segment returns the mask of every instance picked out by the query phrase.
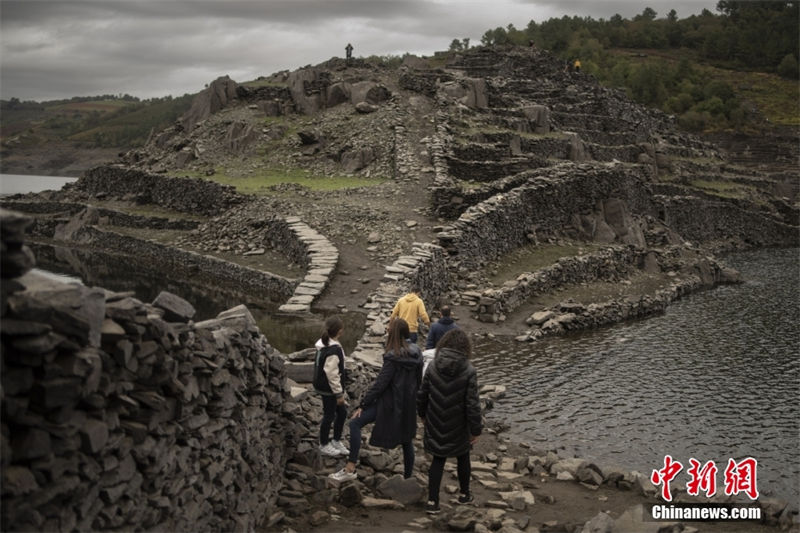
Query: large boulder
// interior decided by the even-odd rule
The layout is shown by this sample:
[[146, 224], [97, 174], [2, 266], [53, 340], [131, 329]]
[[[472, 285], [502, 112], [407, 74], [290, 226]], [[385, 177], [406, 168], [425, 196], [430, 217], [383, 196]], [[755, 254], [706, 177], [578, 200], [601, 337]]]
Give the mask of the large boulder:
[[429, 68], [429, 64], [427, 60], [415, 55], [408, 54], [403, 57], [402, 65], [409, 68], [414, 69], [425, 69]]
[[624, 201], [619, 199], [611, 198], [602, 202], [601, 210], [605, 222], [613, 229], [618, 241], [626, 244], [630, 244], [642, 247], [646, 247], [646, 242], [644, 234], [639, 224], [631, 215]]
[[244, 150], [257, 140], [259, 136], [257, 132], [252, 125], [241, 121], [237, 121], [230, 124], [226, 133], [225, 142], [228, 149], [232, 152], [240, 152]]
[[456, 100], [461, 104], [474, 109], [483, 109], [488, 108], [488, 101], [487, 90], [485, 80], [479, 79], [468, 78], [457, 81], [447, 81], [440, 83], [439, 87], [442, 92], [450, 98]]
[[348, 172], [354, 172], [364, 168], [376, 159], [375, 150], [370, 147], [366, 147], [349, 151], [342, 154], [341, 161], [344, 170]]
[[474, 78], [470, 78], [463, 81], [466, 88], [466, 95], [462, 103], [468, 107], [475, 109], [485, 109], [489, 108], [486, 82], [484, 79]]
[[367, 103], [372, 105], [376, 105], [389, 99], [391, 95], [390, 91], [385, 87], [374, 82], [370, 81], [361, 81], [352, 84], [350, 87], [350, 100], [353, 105], [357, 105], [361, 103]]
[[287, 78], [287, 84], [293, 101], [298, 112], [305, 114], [313, 114], [327, 106], [327, 96], [328, 88], [331, 84], [330, 73], [323, 70], [312, 68], [307, 68], [295, 71], [289, 74]]
[[328, 87], [327, 92], [327, 106], [332, 107], [350, 101], [351, 93], [350, 84], [343, 82], [339, 82]]
[[190, 108], [179, 120], [185, 131], [190, 131], [199, 123], [228, 105], [237, 95], [238, 84], [227, 76], [223, 76], [215, 80], [203, 91], [198, 94], [194, 99]]
[[583, 162], [591, 159], [587, 153], [585, 145], [583, 141], [578, 134], [570, 132], [566, 132], [570, 140], [569, 159], [575, 162]]
[[540, 105], [530, 105], [532, 106], [523, 107], [522, 111], [528, 121], [531, 132], [539, 134], [545, 134], [550, 132], [550, 111], [546, 106]]
[[84, 243], [88, 243], [92, 237], [83, 230], [89, 226], [98, 224], [100, 219], [99, 211], [95, 208], [90, 206], [78, 213], [67, 222], [59, 224], [55, 227], [53, 238], [60, 241], [70, 241]]

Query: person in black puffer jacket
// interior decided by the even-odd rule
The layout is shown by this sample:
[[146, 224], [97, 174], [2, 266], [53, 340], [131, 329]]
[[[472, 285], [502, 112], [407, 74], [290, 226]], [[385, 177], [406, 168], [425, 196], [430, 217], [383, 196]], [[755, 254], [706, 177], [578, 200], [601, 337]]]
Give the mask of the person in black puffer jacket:
[[414, 451], [413, 440], [416, 434], [417, 425], [415, 405], [417, 393], [422, 377], [422, 355], [417, 345], [408, 343], [409, 327], [405, 320], [397, 318], [390, 323], [382, 368], [375, 381], [366, 392], [350, 422], [350, 453], [345, 467], [329, 476], [336, 481], [345, 481], [357, 478], [355, 468], [358, 460], [361, 441], [361, 430], [366, 424], [375, 423], [369, 442], [370, 445], [391, 449], [402, 444], [404, 463], [404, 477], [408, 479], [412, 475], [414, 463]]
[[452, 329], [446, 333], [439, 342], [434, 360], [427, 370], [417, 397], [417, 411], [424, 423], [424, 449], [433, 455], [429, 471], [429, 499], [425, 510], [431, 514], [439, 512], [439, 491], [446, 457], [456, 457], [460, 492], [458, 503], [463, 504], [473, 501], [469, 486], [471, 473], [470, 454], [471, 447], [482, 431], [482, 423], [476, 371], [468, 360], [471, 354], [471, 343], [466, 333], [460, 329]]

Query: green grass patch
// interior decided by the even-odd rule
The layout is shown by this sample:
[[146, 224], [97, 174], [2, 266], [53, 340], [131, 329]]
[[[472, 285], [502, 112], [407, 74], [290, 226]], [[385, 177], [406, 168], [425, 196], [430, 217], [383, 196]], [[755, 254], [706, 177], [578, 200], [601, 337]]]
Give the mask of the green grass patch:
[[781, 125], [800, 126], [800, 87], [797, 82], [781, 78], [777, 75], [760, 72], [745, 72], [717, 69], [716, 75], [726, 80], [735, 90], [742, 99], [754, 102], [758, 108], [772, 123]]
[[106, 112], [110, 112], [130, 106], [135, 105], [135, 102], [123, 100], [95, 100], [97, 101], [75, 102], [70, 102], [49, 107], [49, 110], [53, 112], [80, 112], [87, 113], [93, 111]]
[[264, 195], [275, 194], [271, 187], [283, 184], [295, 184], [317, 191], [329, 191], [378, 185], [386, 181], [384, 178], [364, 178], [344, 176], [319, 176], [302, 169], [269, 169], [260, 171], [252, 175], [244, 176], [236, 176], [228, 174], [218, 168], [214, 175], [208, 176], [197, 174], [192, 177], [200, 177], [226, 185], [234, 186], [238, 192], [245, 194], [260, 194]]
[[533, 272], [552, 265], [562, 258], [571, 257], [593, 252], [603, 247], [598, 244], [591, 244], [551, 245], [531, 245], [519, 248], [507, 254], [502, 258], [494, 263], [493, 267], [489, 269], [490, 275], [489, 280], [496, 285], [501, 285], [507, 281], [513, 280], [522, 273]]
[[[561, 139], [559, 140], [569, 139], [569, 135], [563, 132], [557, 131], [552, 131], [548, 133], [542, 134], [530, 132], [524, 132], [501, 127], [494, 125], [488, 125], [482, 126], [476, 125], [472, 125], [461, 130], [462, 137], [469, 137], [481, 134], [508, 134], [517, 135], [523, 138], [532, 139]], [[467, 144], [471, 141], [460, 138], [455, 141], [463, 144]]]
[[740, 184], [721, 181], [695, 180], [690, 182], [690, 185], [707, 193], [726, 198], [744, 198], [748, 196], [748, 188]]
[[261, 80], [254, 80], [241, 83], [241, 85], [250, 88], [254, 89], [262, 87], [287, 87], [286, 83], [277, 82], [265, 79]]

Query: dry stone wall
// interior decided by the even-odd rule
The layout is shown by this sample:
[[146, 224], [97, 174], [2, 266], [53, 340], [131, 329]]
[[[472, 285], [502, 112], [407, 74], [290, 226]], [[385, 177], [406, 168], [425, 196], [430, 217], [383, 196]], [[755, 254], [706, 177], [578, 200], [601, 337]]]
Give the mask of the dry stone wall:
[[507, 282], [502, 288], [484, 291], [478, 305], [478, 319], [487, 322], [496, 322], [502, 314], [511, 312], [527, 301], [532, 295], [549, 293], [567, 284], [601, 281], [617, 281], [628, 278], [643, 262], [646, 252], [633, 246], [613, 246], [596, 253], [573, 257], [562, 258], [553, 265], [534, 272], [521, 273], [515, 280]]
[[167, 177], [128, 168], [117, 167], [108, 165], [91, 169], [75, 182], [64, 188], [79, 191], [92, 196], [109, 197], [131, 197], [140, 203], [152, 204], [182, 212], [199, 215], [216, 216], [242, 201], [242, 197], [236, 193], [232, 186], [225, 186], [208, 180], [189, 178]]
[[292, 295], [278, 310], [287, 313], [310, 313], [311, 305], [322, 293], [328, 285], [338, 263], [338, 249], [324, 236], [303, 222], [297, 217], [289, 217], [283, 220], [288, 234], [290, 246], [295, 250], [294, 255], [300, 258], [300, 262], [306, 266], [307, 270], [303, 280], [296, 286]]
[[[5, 276], [24, 272], [31, 265], [17, 260], [18, 269], [3, 268], [2, 303], [2, 390], [0, 397], [2, 412], [2, 527], [4, 531], [140, 530], [187, 531], [252, 530], [260, 526], [277, 501], [286, 463], [297, 440], [283, 358], [257, 329], [252, 315], [242, 306], [222, 313], [215, 319], [193, 324], [194, 310], [186, 301], [165, 292], [148, 305], [127, 294], [57, 282], [32, 273], [11, 280]], [[20, 249], [21, 233], [10, 230], [21, 226], [3, 212], [3, 249]]]
[[564, 332], [569, 330], [584, 329], [618, 322], [626, 319], [662, 312], [671, 301], [698, 289], [712, 287], [720, 283], [734, 283], [739, 281], [738, 273], [721, 265], [712, 258], [700, 255], [679, 245], [651, 250], [629, 245], [607, 247], [595, 253], [561, 259], [551, 266], [532, 272], [522, 273], [499, 288], [483, 291], [474, 307], [479, 321], [496, 322], [528, 301], [532, 296], [555, 293], [560, 287], [598, 281], [617, 282], [627, 279], [639, 271], [646, 271], [652, 274], [671, 272], [675, 275], [680, 271], [684, 278], [650, 296], [646, 295], [634, 301], [624, 298], [589, 306], [561, 303], [550, 313], [532, 321], [542, 328], [538, 335]]
[[[199, 223], [194, 220], [164, 218], [166, 217], [134, 215], [114, 210], [97, 207], [92, 207], [97, 213], [102, 224], [121, 227], [144, 228], [162, 230], [191, 230], [197, 228]], [[72, 216], [79, 214], [86, 209], [86, 205], [79, 203], [43, 201], [12, 200], [0, 201], [5, 208], [26, 213]]]
[[69, 242], [80, 244], [88, 244], [101, 250], [124, 255], [130, 262], [151, 265], [157, 265], [174, 276], [213, 284], [222, 283], [256, 296], [277, 302], [284, 301], [292, 295], [297, 285], [296, 281], [287, 279], [272, 273], [243, 266], [214, 257], [172, 247], [153, 241], [140, 239], [85, 224], [69, 236]]
[[353, 358], [379, 368], [382, 363], [386, 330], [392, 310], [398, 299], [407, 293], [411, 286], [416, 285], [420, 288], [422, 298], [428, 312], [437, 307], [440, 299], [447, 294], [450, 285], [446, 254], [441, 247], [431, 243], [414, 243], [411, 254], [399, 257], [394, 263], [386, 268], [383, 280], [375, 291], [370, 294], [364, 307], [367, 314], [365, 331], [353, 354]]
[[657, 196], [656, 201], [661, 204], [660, 212], [664, 222], [686, 239], [701, 242], [724, 239], [741, 239], [751, 246], [798, 246], [800, 242], [800, 234], [797, 227], [780, 222], [761, 213], [743, 208], [729, 202], [707, 200], [692, 196]]
[[537, 171], [534, 177], [529, 178], [528, 183], [506, 193], [498, 194], [464, 212], [457, 220], [438, 235], [439, 242], [450, 254], [451, 260], [463, 269], [475, 268], [531, 241], [537, 232], [553, 233], [570, 224], [573, 213], [592, 213], [599, 201], [615, 198], [625, 203], [631, 213], [647, 213], [652, 211], [651, 193], [645, 179], [635, 171], [621, 166], [603, 166], [563, 164], [557, 167]]

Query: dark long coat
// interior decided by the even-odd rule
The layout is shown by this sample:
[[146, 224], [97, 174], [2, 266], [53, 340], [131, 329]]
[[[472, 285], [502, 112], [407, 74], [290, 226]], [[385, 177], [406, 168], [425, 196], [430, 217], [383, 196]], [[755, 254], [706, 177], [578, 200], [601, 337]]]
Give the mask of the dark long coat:
[[377, 403], [376, 421], [369, 441], [370, 445], [388, 448], [393, 448], [405, 442], [411, 442], [416, 434], [416, 398], [422, 375], [422, 355], [417, 345], [409, 345], [408, 350], [399, 355], [389, 352], [384, 355], [383, 365], [379, 374], [364, 396], [360, 405], [363, 408]]
[[417, 404], [418, 415], [425, 419], [424, 447], [427, 452], [440, 457], [457, 457], [470, 451], [470, 437], [480, 435], [482, 426], [476, 371], [463, 353], [447, 348], [439, 350], [426, 372], [418, 395]]

